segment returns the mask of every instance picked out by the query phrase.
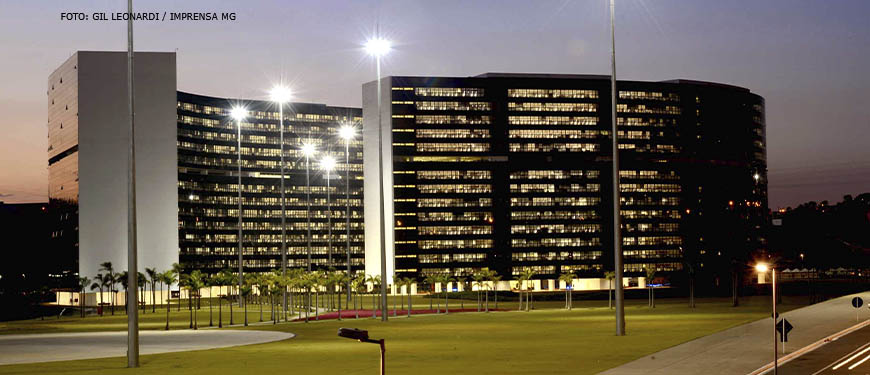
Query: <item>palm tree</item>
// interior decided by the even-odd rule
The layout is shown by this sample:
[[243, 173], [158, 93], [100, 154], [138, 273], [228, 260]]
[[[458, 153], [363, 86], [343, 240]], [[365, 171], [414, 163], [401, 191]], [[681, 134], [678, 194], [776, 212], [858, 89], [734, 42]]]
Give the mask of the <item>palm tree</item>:
[[338, 320], [342, 320], [342, 307], [341, 303], [342, 297], [342, 287], [347, 284], [349, 278], [347, 273], [340, 271], [334, 271], [333, 274], [333, 282], [337, 285], [338, 291], [338, 299], [337, 303], [338, 309]]
[[572, 272], [564, 272], [559, 276], [558, 280], [565, 283], [565, 308], [571, 311], [573, 303], [571, 300], [571, 285], [573, 281], [574, 275]]
[[533, 297], [531, 291], [533, 288], [532, 280], [536, 273], [530, 268], [521, 271], [526, 280], [528, 280], [526, 298], [527, 296], [526, 307], [527, 313], [530, 309], [530, 305], [533, 304]]
[[492, 282], [494, 287], [495, 307], [497, 310], [498, 308], [498, 298], [497, 300], [498, 294], [497, 295], [498, 290], [498, 285], [502, 278], [502, 276], [499, 276], [496, 271], [491, 271], [492, 273], [490, 279]]
[[104, 277], [102, 274], [98, 273], [95, 277], [94, 282], [91, 284], [90, 289], [93, 290], [99, 289], [99, 299], [98, 306], [99, 316], [103, 316], [102, 306], [103, 304], [103, 299]]
[[656, 270], [653, 268], [646, 268], [645, 271], [647, 280], [647, 284], [649, 291], [649, 308], [655, 308], [654, 294], [654, 290], [652, 284], [652, 282], [655, 277]]
[[[189, 290], [189, 299], [194, 296], [196, 299], [196, 306], [198, 307], [200, 304], [200, 290], [204, 287], [204, 282], [203, 280], [204, 276], [200, 270], [193, 270], [188, 277], [188, 281], [187, 285]], [[197, 322], [197, 315], [195, 311], [199, 308], [191, 310], [193, 318], [193, 328], [194, 330], [198, 329]]]
[[110, 295], [114, 296], [113, 297], [111, 303], [111, 314], [114, 315], [115, 295], [114, 287], [117, 282], [113, 267], [112, 262], [104, 262], [100, 264], [100, 271], [105, 271], [104, 280], [108, 282]]
[[376, 312], [378, 308], [376, 300], [377, 295], [376, 290], [376, 286], [380, 286], [381, 282], [381, 278], [380, 275], [370, 275], [366, 277], [366, 282], [372, 284], [372, 314], [374, 319], [376, 316]]
[[[467, 277], [462, 276], [464, 277], [459, 277], [456, 279], [458, 284], [462, 286], [463, 295], [466, 289]], [[461, 306], [462, 307], [459, 308], [464, 309], [464, 297], [463, 299], [462, 296], [459, 298]]]
[[609, 272], [605, 272], [605, 277], [608, 281], [609, 283], [609, 287], [608, 292], [609, 290], [608, 299], [608, 306], [611, 310], [613, 308], [612, 303], [613, 285], [613, 281], [615, 278], [615, 272], [613, 271], [607, 271]]
[[482, 302], [481, 295], [480, 291], [483, 289], [484, 281], [486, 277], [482, 270], [475, 272], [472, 276], [473, 282], [473, 286], [477, 286], [477, 311], [480, 312], [482, 308]]
[[247, 309], [247, 297], [250, 296], [253, 290], [253, 285], [251, 282], [254, 280], [250, 280], [247, 276], [244, 280], [244, 284], [240, 290], [240, 294], [242, 295], [244, 303], [244, 326], [248, 326]]
[[427, 275], [424, 279], [424, 283], [426, 284], [430, 305], [430, 310], [433, 310], [432, 296], [434, 293], [434, 286], [436, 282], [437, 284], [437, 276], [435, 275]]
[[[353, 302], [354, 303], [355, 317], [357, 320], [359, 317], [359, 312], [362, 307], [362, 302], [359, 296], [363, 294], [366, 290], [366, 278], [364, 274], [360, 273], [352, 281], [352, 287], [354, 291]], [[357, 309], [357, 300], [360, 299], [360, 305]]]
[[128, 271], [122, 271], [122, 272], [115, 274], [115, 280], [120, 283], [125, 293], [125, 301], [124, 305], [126, 314], [130, 312], [126, 311], [128, 305], [127, 303], [129, 294], [128, 287], [129, 289], [129, 284]]
[[214, 276], [213, 275], [209, 276], [204, 276], [202, 280], [203, 286], [207, 289], [208, 293], [207, 299], [209, 307], [209, 327], [213, 327], [213, 306], [212, 286], [214, 286]]
[[[180, 292], [183, 289], [188, 290], [188, 298], [189, 306], [191, 306], [190, 298], [192, 297], [192, 293], [190, 291], [190, 274], [180, 274], [178, 282]], [[190, 318], [189, 323], [189, 328], [193, 328], [193, 312], [192, 308], [189, 308], [189, 314]], [[179, 293], [179, 299], [181, 298]]]
[[694, 262], [688, 261], [684, 262], [685, 268], [687, 273], [689, 284], [689, 308], [695, 308], [695, 295], [694, 291], [695, 271]]
[[[171, 266], [171, 271], [174, 272], [176, 281], [180, 282], [182, 278], [183, 272], [183, 265], [179, 263], [173, 263]], [[181, 297], [180, 293], [181, 289], [181, 285], [179, 285], [179, 296], [177, 306], [177, 312], [180, 312], [181, 301]], [[167, 304], [169, 304], [169, 299], [167, 299]], [[171, 290], [171, 283], [169, 286]]]
[[406, 286], [406, 291], [408, 298], [408, 306], [407, 310], [408, 316], [409, 318], [411, 315], [412, 306], [411, 293], [411, 288], [414, 283], [415, 283], [415, 279], [413, 278], [405, 278], [404, 277], [403, 282]]
[[[177, 273], [173, 270], [168, 270], [163, 272], [161, 276], [163, 282], [169, 287], [178, 281], [177, 277]], [[170, 310], [171, 306], [169, 302], [169, 298], [167, 298], [166, 313], [166, 323], [165, 330], [169, 330], [169, 320]]]
[[449, 295], [449, 283], [455, 281], [455, 279], [448, 274], [444, 274], [439, 277], [439, 281], [444, 284], [443, 290], [445, 290], [445, 313], [449, 315], [449, 301], [448, 303]]
[[158, 281], [157, 275], [158, 274], [155, 268], [146, 268], [146, 273], [150, 281], [152, 294], [152, 313], [156, 312], [156, 295], [155, 286]]
[[485, 312], [489, 313], [488, 304], [488, 291], [490, 290], [492, 283], [493, 285], [497, 276], [497, 272], [493, 270], [486, 270], [481, 272], [483, 273], [485, 300]]
[[79, 297], [81, 310], [80, 313], [81, 317], [84, 318], [86, 314], [85, 313], [85, 298], [86, 288], [91, 284], [91, 280], [87, 277], [78, 277], [78, 285], [80, 294]]
[[145, 296], [147, 284], [147, 280], [146, 275], [140, 272], [137, 272], [137, 283], [140, 289], [140, 293], [139, 304], [141, 305], [144, 315], [146, 306], [145, 303]]

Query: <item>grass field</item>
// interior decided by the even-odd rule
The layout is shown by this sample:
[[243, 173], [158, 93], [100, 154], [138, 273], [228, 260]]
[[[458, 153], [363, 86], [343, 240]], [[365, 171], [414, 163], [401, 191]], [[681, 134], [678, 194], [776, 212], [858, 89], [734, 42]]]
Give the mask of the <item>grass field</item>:
[[[538, 310], [528, 312], [506, 311], [502, 312], [429, 315], [396, 318], [385, 324], [375, 319], [289, 323], [251, 327], [245, 329], [281, 330], [297, 334], [296, 338], [279, 342], [230, 348], [143, 356], [141, 369], [125, 370], [125, 359], [117, 358], [5, 366], [0, 366], [0, 374], [174, 374], [224, 374], [281, 372], [337, 374], [376, 374], [379, 359], [377, 346], [336, 337], [338, 327], [355, 327], [369, 330], [372, 338], [386, 338], [388, 372], [414, 375], [455, 373], [508, 374], [593, 374], [680, 343], [769, 315], [769, 301], [765, 297], [743, 298], [741, 307], [732, 308], [727, 299], [700, 299], [696, 309], [689, 309], [682, 299], [659, 299], [656, 309], [648, 309], [645, 300], [627, 300], [627, 336], [615, 338], [613, 314], [602, 301], [584, 301], [571, 311], [548, 307], [559, 307], [563, 303], [556, 301], [538, 303]], [[64, 319], [58, 322], [26, 321], [0, 324], [0, 332], [80, 331], [101, 328], [123, 329], [123, 316], [114, 318]], [[174, 327], [187, 327], [187, 317], [173, 312]], [[145, 327], [158, 323], [150, 321], [162, 315], [149, 313], [143, 317]], [[427, 299], [417, 299], [414, 304], [429, 308]], [[250, 313], [253, 322], [259, 319], [259, 310]], [[794, 308], [787, 298], [782, 308]]]

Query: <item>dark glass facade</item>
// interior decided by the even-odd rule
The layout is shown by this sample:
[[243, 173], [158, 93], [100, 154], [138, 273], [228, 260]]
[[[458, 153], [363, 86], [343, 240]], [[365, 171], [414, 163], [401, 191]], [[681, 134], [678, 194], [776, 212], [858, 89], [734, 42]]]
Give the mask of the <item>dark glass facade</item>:
[[[222, 269], [238, 267], [237, 124], [229, 115], [232, 105], [242, 105], [248, 109], [248, 117], [241, 122], [243, 251], [245, 269], [252, 272], [265, 272], [281, 268], [280, 136], [278, 104], [262, 101], [239, 101], [178, 92], [178, 178], [180, 262], [187, 268], [212, 273]], [[338, 127], [348, 124], [359, 127], [362, 111], [358, 108], [332, 107], [320, 104], [289, 103], [284, 106], [284, 128], [286, 216], [288, 267], [308, 267], [306, 187], [306, 163], [300, 149], [308, 141], [317, 147], [318, 154], [310, 160], [311, 189], [312, 267], [346, 269], [346, 185], [350, 183], [351, 264], [355, 270], [363, 268], [362, 187], [362, 141], [359, 136], [350, 143], [350, 165], [346, 164], [345, 141], [338, 137]], [[330, 199], [327, 203], [327, 181], [318, 161], [325, 153], [334, 156], [338, 163], [330, 178]], [[331, 212], [332, 222], [332, 248], [328, 247], [328, 218]], [[350, 168], [350, 181], [345, 179], [346, 168]], [[328, 263], [331, 252], [333, 263]]]
[[[554, 278], [563, 272], [574, 272], [580, 277], [599, 277], [613, 266], [610, 84], [608, 76], [505, 74], [489, 74], [465, 78], [429, 77], [388, 77], [393, 149], [395, 267], [398, 275], [420, 277], [430, 274], [467, 275], [479, 269], [493, 269], [509, 279], [530, 268], [541, 278]], [[745, 259], [765, 247], [764, 226], [767, 209], [764, 110], [764, 99], [744, 88], [714, 83], [679, 80], [660, 82], [618, 81], [618, 133], [620, 154], [620, 205], [626, 274], [640, 276], [646, 268], [668, 273], [685, 269], [688, 264], [717, 278], [734, 260]]]

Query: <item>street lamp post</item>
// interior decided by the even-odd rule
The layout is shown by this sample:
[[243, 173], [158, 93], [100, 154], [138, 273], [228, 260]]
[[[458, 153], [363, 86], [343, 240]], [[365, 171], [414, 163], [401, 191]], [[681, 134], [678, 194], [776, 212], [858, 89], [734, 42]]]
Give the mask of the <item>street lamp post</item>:
[[619, 164], [617, 128], [617, 99], [618, 95], [616, 81], [615, 38], [615, 9], [614, 0], [610, 0], [611, 47], [611, 108], [612, 122], [611, 126], [612, 140], [612, 174], [613, 186], [612, 190], [613, 202], [613, 233], [614, 267], [616, 322], [616, 336], [625, 336], [624, 294], [622, 281], [623, 275], [623, 265], [622, 242], [620, 219], [619, 178]]
[[242, 202], [242, 189], [241, 166], [241, 122], [247, 115], [247, 109], [237, 106], [231, 109], [231, 117], [237, 121], [237, 157], [238, 177], [237, 181], [238, 199], [238, 249], [239, 271], [238, 283], [239, 291], [239, 306], [241, 307], [243, 303], [241, 293], [243, 282], [243, 251]]
[[328, 267], [331, 267], [333, 263], [332, 258], [331, 245], [332, 247], [332, 223], [331, 200], [331, 181], [330, 183], [331, 171], [336, 167], [336, 159], [328, 155], [321, 160], [321, 167], [326, 173], [327, 197], [327, 228], [328, 226], [327, 241]]
[[[381, 284], [381, 303], [382, 321], [387, 321], [387, 292], [385, 287], [387, 283], [386, 250], [386, 229], [384, 201], [385, 194], [384, 179], [383, 154], [382, 107], [381, 82], [381, 72], [380, 68], [381, 56], [385, 55], [391, 48], [391, 42], [377, 37], [366, 42], [365, 47], [369, 54], [376, 58], [376, 75], [377, 79], [376, 83], [377, 95], [378, 143], [378, 174], [379, 196], [382, 201], [379, 205], [380, 235], [380, 246]], [[390, 141], [388, 145], [392, 150], [392, 142]]]
[[350, 227], [350, 181], [349, 174], [350, 170], [349, 157], [349, 145], [354, 136], [355, 131], [352, 125], [347, 124], [340, 129], [340, 135], [345, 141], [346, 150], [345, 151], [346, 161], [345, 165], [346, 171], [345, 176], [346, 198], [346, 236], [347, 276], [347, 290], [346, 305], [349, 307], [351, 295], [351, 253], [350, 246], [351, 242], [350, 238], [351, 234]]
[[774, 375], [776, 375], [778, 371], [777, 334], [776, 328], [777, 312], [776, 289], [776, 274], [774, 266], [769, 266], [763, 263], [758, 263], [755, 267], [760, 274], [766, 273], [769, 269], [772, 275], [772, 315], [774, 323], [773, 338], [774, 367]]
[[338, 332], [338, 336], [350, 339], [357, 340], [364, 343], [372, 343], [380, 345], [380, 375], [385, 375], [385, 339], [370, 339], [368, 335], [368, 331], [355, 328], [339, 328]]
[[[302, 147], [302, 152], [305, 157], [306, 167], [306, 196], [307, 208], [306, 212], [307, 226], [307, 270], [312, 272], [312, 255], [311, 218], [311, 201], [310, 166], [310, 159], [316, 152], [315, 146], [311, 143], [305, 143]], [[310, 142], [310, 133], [308, 141]]]
[[[271, 99], [279, 106], [279, 121], [280, 163], [280, 178], [281, 222], [281, 268], [282, 276], [286, 276], [287, 260], [286, 235], [286, 213], [285, 180], [284, 124], [283, 105], [291, 99], [291, 91], [285, 87], [281, 86], [275, 86], [270, 93]], [[285, 287], [283, 291], [282, 308], [285, 321], [287, 318], [287, 291]]]
[[[138, 286], [137, 243], [137, 222], [135, 176], [135, 116], [134, 93], [134, 60], [133, 37], [133, 26], [132, 17], [128, 21], [127, 27], [128, 33], [127, 69], [129, 128], [128, 177], [127, 181], [128, 189], [128, 264], [128, 285], [131, 290], [137, 290]], [[128, 315], [127, 357], [127, 367], [132, 368], [139, 367], [139, 333], [137, 295], [134, 293], [128, 297], [127, 311]], [[132, 0], [128, 0], [128, 13], [132, 15]]]

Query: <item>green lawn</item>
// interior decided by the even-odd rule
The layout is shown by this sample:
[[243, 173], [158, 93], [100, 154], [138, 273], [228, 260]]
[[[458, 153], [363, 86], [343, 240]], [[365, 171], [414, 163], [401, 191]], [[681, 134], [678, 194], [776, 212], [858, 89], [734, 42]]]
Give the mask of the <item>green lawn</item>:
[[[374, 319], [368, 319], [270, 325], [246, 328], [287, 331], [297, 334], [296, 338], [279, 342], [231, 348], [143, 356], [141, 369], [124, 370], [125, 359], [117, 358], [5, 366], [0, 366], [0, 373], [31, 374], [172, 374], [223, 374], [283, 372], [336, 374], [374, 374], [378, 365], [378, 346], [336, 337], [338, 327], [356, 327], [369, 330], [372, 338], [386, 338], [388, 372], [414, 375], [455, 373], [508, 374], [592, 374], [689, 340], [770, 315], [768, 298], [742, 298], [740, 307], [732, 308], [727, 299], [699, 299], [697, 309], [688, 309], [684, 300], [658, 300], [656, 309], [647, 309], [645, 300], [629, 300], [627, 308], [627, 337], [615, 337], [613, 314], [602, 301], [583, 301], [572, 311], [542, 308], [546, 306], [561, 306], [561, 302], [555, 301], [537, 304], [538, 310], [530, 312], [467, 313], [446, 315], [424, 315], [393, 319], [386, 324]], [[13, 322], [0, 325], [1, 332], [62, 330], [69, 331], [94, 329], [108, 322], [113, 329], [122, 329], [123, 317], [89, 319], [66, 319], [56, 323], [36, 321]], [[175, 327], [187, 326], [187, 317], [174, 313]], [[148, 313], [143, 319], [144, 326], [160, 323], [150, 321], [162, 315]], [[428, 307], [428, 300], [417, 299], [414, 304]], [[782, 308], [795, 308], [787, 298]], [[255, 322], [260, 313], [256, 310], [249, 317]]]

